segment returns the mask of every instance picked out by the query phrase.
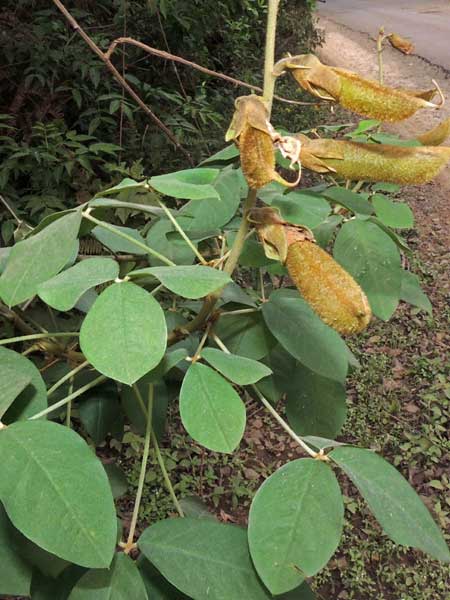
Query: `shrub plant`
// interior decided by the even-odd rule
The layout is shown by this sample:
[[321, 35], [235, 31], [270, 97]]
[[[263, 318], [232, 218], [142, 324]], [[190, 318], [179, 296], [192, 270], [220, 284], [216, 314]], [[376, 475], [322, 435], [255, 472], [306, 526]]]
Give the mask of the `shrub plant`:
[[[432, 94], [389, 89], [344, 70], [327, 67], [309, 55], [290, 57], [273, 64], [278, 0], [269, 1], [263, 95], [240, 96], [226, 137], [234, 142], [196, 168], [145, 178], [124, 180], [75, 208], [49, 214], [19, 242], [2, 250], [1, 313], [12, 334], [1, 341], [0, 520], [0, 593], [75, 600], [110, 598], [186, 598], [216, 600], [314, 597], [307, 581], [325, 566], [339, 545], [345, 509], [337, 474], [349, 476], [390, 539], [448, 562], [450, 554], [442, 534], [424, 504], [403, 476], [373, 450], [335, 441], [346, 416], [345, 378], [358, 364], [342, 337], [369, 327], [372, 315], [388, 321], [402, 299], [429, 311], [431, 307], [415, 276], [403, 268], [402, 256], [410, 251], [398, 231], [412, 227], [413, 217], [408, 205], [391, 199], [399, 183], [429, 180], [448, 160], [450, 148], [394, 140], [376, 130], [375, 117], [402, 119], [420, 108], [433, 108]], [[159, 449], [167, 413], [169, 382], [176, 387], [182, 424], [194, 441], [215, 452], [232, 453], [242, 441], [246, 424], [245, 395], [258, 399], [306, 456], [283, 465], [266, 480], [252, 500], [247, 529], [208, 517], [177, 499]], [[269, 120], [276, 78], [287, 71], [311, 94], [342, 103], [369, 118], [344, 140], [316, 139], [275, 129]], [[125, 529], [117, 518], [113, 498], [123, 492], [122, 474], [116, 465], [104, 467], [92, 448], [111, 436], [122, 439], [125, 419], [142, 437], [142, 463], [132, 519]], [[138, 519], [149, 451], [153, 447], [178, 516], [144, 526]], [[298, 188], [302, 167], [324, 174], [323, 182], [311, 188]], [[279, 284], [289, 274], [297, 288]], [[263, 274], [255, 286], [255, 268]]]

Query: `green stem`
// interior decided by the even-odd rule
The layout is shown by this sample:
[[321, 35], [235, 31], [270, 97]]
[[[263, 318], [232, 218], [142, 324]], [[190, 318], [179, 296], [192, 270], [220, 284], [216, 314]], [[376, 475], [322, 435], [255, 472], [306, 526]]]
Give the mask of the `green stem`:
[[155, 451], [157, 460], [161, 470], [167, 489], [170, 495], [176, 509], [180, 517], [185, 517], [184, 512], [181, 507], [177, 498], [166, 468], [160, 450], [156, 437], [153, 431], [153, 436], [152, 441]]
[[55, 333], [49, 332], [45, 333], [33, 334], [21, 336], [0, 340], [0, 346], [12, 343], [33, 340], [50, 338], [67, 337], [78, 337], [80, 332], [61, 332]]
[[299, 444], [311, 457], [315, 458], [319, 455], [311, 448], [294, 432], [288, 424], [279, 414], [273, 407], [270, 403], [263, 395], [259, 390], [255, 384], [251, 386], [259, 398], [262, 403], [265, 407], [288, 434], [291, 438]]
[[[149, 388], [148, 401], [146, 411], [146, 428], [143, 453], [137, 491], [133, 513], [128, 538], [124, 551], [127, 555], [132, 550], [135, 531], [137, 523], [140, 505], [141, 503], [149, 453], [152, 430], [153, 398], [154, 399], [154, 385], [150, 383]], [[133, 385], [133, 388], [136, 389], [137, 385]]]
[[276, 78], [273, 74], [274, 63], [275, 59], [275, 50], [276, 32], [277, 16], [280, 0], [269, 0], [267, 21], [264, 70], [264, 79], [263, 98], [267, 103], [270, 117]]
[[384, 70], [382, 53], [383, 51], [383, 42], [386, 37], [384, 33], [384, 26], [380, 27], [377, 39], [377, 54], [378, 60], [379, 78], [379, 82], [382, 86], [384, 82]]
[[102, 375], [92, 381], [56, 403], [52, 405], [46, 409], [30, 417], [29, 416], [29, 420], [37, 419], [50, 413], [58, 409], [84, 393], [90, 389], [107, 380], [107, 377]]
[[68, 380], [75, 375], [89, 364], [89, 361], [85, 361], [70, 371], [55, 383], [47, 392], [47, 397], [54, 393], [56, 390]]
[[[180, 517], [184, 517], [184, 513], [179, 503], [175, 493], [162, 457], [154, 430], [152, 428], [152, 441], [157, 459], [159, 465], [168, 491], [176, 509], [180, 516]], [[138, 387], [134, 384], [133, 389], [141, 409], [147, 419], [148, 412], [143, 401], [142, 396]]]
[[175, 263], [155, 250], [143, 243], [137, 240], [118, 229], [107, 223], [99, 220], [92, 216], [88, 211], [84, 211], [82, 214], [84, 218], [111, 232], [133, 244], [159, 260], [163, 262], [169, 266], [175, 266]]
[[[251, 386], [263, 404], [281, 426], [289, 435], [295, 441], [312, 457], [315, 458], [320, 455], [307, 445], [291, 428], [288, 424], [278, 413], [260, 391], [254, 383]], [[221, 350], [227, 354], [231, 353], [220, 338], [215, 333], [212, 337]]]
[[194, 253], [203, 265], [207, 265], [207, 262], [197, 248], [192, 242], [179, 224], [174, 217], [169, 209], [158, 199], [158, 203], [164, 211], [169, 219], [177, 230], [186, 243]]

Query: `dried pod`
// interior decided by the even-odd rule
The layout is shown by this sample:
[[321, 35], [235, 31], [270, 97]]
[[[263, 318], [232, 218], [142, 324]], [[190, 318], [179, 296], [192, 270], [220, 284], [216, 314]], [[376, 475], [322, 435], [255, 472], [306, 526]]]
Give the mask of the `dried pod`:
[[288, 246], [286, 266], [293, 281], [303, 297], [325, 323], [343, 335], [361, 332], [368, 326], [372, 315], [370, 306], [366, 296], [360, 287], [350, 275], [325, 251], [316, 244], [310, 241], [297, 241]]
[[[432, 180], [444, 167], [450, 159], [450, 147], [435, 147], [431, 146], [415, 147], [409, 147], [380, 144], [373, 144], [325, 139], [312, 140], [300, 135], [302, 142], [301, 160], [304, 167], [321, 172], [328, 170], [336, 173], [346, 179], [376, 182], [389, 182], [403, 184], [421, 184]], [[311, 156], [321, 161], [317, 169]]]
[[239, 146], [242, 170], [250, 188], [258, 189], [275, 180], [285, 186], [294, 186], [298, 184], [301, 172], [300, 167], [296, 181], [290, 182], [283, 179], [275, 170], [275, 145], [280, 148], [283, 154], [291, 159], [291, 164], [296, 163], [300, 165], [299, 160], [301, 144], [298, 139], [280, 136], [273, 128], [268, 119], [268, 112], [266, 104], [263, 99], [255, 95], [239, 97], [235, 103], [236, 110], [226, 136], [227, 141], [232, 139]]
[[398, 89], [384, 86], [374, 81], [366, 79], [348, 70], [324, 65], [312, 54], [284, 58], [276, 64], [274, 74], [281, 74], [285, 69], [290, 70], [296, 80], [303, 89], [320, 98], [339, 102], [342, 106], [359, 114], [384, 121], [398, 121], [408, 118], [421, 108], [438, 108], [439, 106], [426, 99], [432, 92]]
[[414, 49], [414, 45], [408, 40], [395, 33], [393, 33], [387, 36], [386, 36], [393, 47], [398, 50], [407, 55], [412, 53]]
[[418, 136], [417, 139], [425, 146], [437, 146], [443, 143], [450, 135], [450, 117], [440, 123], [434, 128], [427, 132]]

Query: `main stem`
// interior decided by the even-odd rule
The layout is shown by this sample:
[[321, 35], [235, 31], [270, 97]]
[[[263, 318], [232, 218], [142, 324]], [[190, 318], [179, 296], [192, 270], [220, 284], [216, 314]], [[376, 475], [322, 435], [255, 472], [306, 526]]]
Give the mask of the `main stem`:
[[280, 0], [269, 0], [266, 36], [264, 74], [264, 81], [263, 96], [267, 104], [269, 112], [269, 120], [271, 111], [275, 85], [275, 78], [273, 74], [273, 70], [275, 58], [275, 51], [276, 31], [277, 17]]
[[[275, 47], [276, 29], [278, 9], [280, 0], [269, 0], [266, 37], [264, 75], [264, 80], [263, 97], [267, 104], [269, 113], [268, 118], [270, 119], [271, 109], [275, 84], [275, 78], [273, 75], [273, 71], [275, 56]], [[249, 223], [247, 217], [250, 210], [254, 207], [257, 197], [257, 189], [249, 189], [248, 194], [243, 206], [243, 211], [242, 220], [231, 249], [229, 257], [224, 267], [224, 271], [231, 276], [237, 264], [245, 242], [249, 229]], [[218, 300], [221, 294], [221, 289], [216, 292], [208, 296], [197, 316], [185, 326], [183, 327], [183, 331], [190, 332], [200, 328], [207, 320]], [[176, 335], [173, 331], [168, 340], [170, 344], [178, 340]]]

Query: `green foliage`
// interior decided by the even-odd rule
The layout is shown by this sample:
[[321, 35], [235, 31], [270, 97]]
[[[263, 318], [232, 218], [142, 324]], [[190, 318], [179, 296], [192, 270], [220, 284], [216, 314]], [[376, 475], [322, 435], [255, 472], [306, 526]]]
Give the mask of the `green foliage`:
[[[1, 343], [19, 343], [24, 354], [36, 353], [34, 360], [0, 347], [0, 453], [0, 555], [10, 570], [0, 576], [0, 594], [30, 593], [41, 600], [59, 596], [75, 600], [161, 597], [227, 600], [238, 598], [310, 599], [313, 595], [303, 580], [323, 570], [341, 541], [345, 502], [333, 469], [342, 469], [358, 487], [384, 531], [398, 544], [416, 547], [442, 561], [450, 561], [449, 552], [441, 532], [419, 497], [393, 466], [371, 451], [334, 441], [346, 418], [345, 377], [359, 365], [345, 342], [285, 280], [285, 266], [269, 258], [253, 235], [246, 210], [257, 198], [276, 209], [299, 244], [309, 227], [314, 229], [323, 247], [332, 248], [335, 258], [358, 281], [377, 317], [388, 320], [402, 298], [429, 312], [431, 307], [415, 276], [402, 268], [401, 254], [408, 248], [396, 231], [414, 225], [410, 209], [389, 197], [398, 191], [385, 185], [353, 189], [335, 182], [296, 192], [273, 184], [250, 193], [235, 152], [227, 148], [201, 166], [146, 176], [146, 164], [139, 162], [128, 173], [126, 165], [101, 165], [111, 176], [102, 194], [90, 179], [80, 208], [47, 214], [32, 231], [15, 231], [18, 240], [4, 256], [5, 265], [0, 278], [1, 315], [12, 334]], [[170, 475], [177, 465], [167, 450], [162, 452], [168, 418], [176, 415], [177, 397], [182, 426], [195, 443], [216, 453], [230, 454], [240, 446], [247, 423], [247, 405], [259, 401], [308, 458], [296, 459], [278, 468], [257, 491], [251, 505], [248, 530], [212, 519], [200, 505], [177, 500], [176, 490], [185, 493], [191, 484], [180, 482], [175, 491]], [[148, 14], [164, 29], [169, 46], [183, 36], [184, 51], [195, 50], [210, 65], [231, 72], [240, 63], [251, 69], [261, 58], [248, 52], [260, 35], [265, 3], [216, 3], [210, 15], [203, 5], [159, 1], [126, 5], [133, 28], [149, 37], [153, 29], [145, 30]], [[111, 115], [122, 112], [120, 136], [128, 139], [141, 118], [100, 74], [95, 62], [78, 61], [86, 50], [77, 37], [66, 73], [78, 81], [90, 80], [89, 91], [80, 85], [67, 101], [67, 120], [76, 104], [82, 138], [66, 134], [72, 145], [43, 128], [47, 157], [41, 147], [34, 158], [48, 170], [54, 160], [74, 181], [74, 171], [66, 168], [66, 146], [72, 149], [84, 171], [94, 171], [90, 156], [120, 152], [113, 142], [94, 142], [90, 136], [109, 129]], [[146, 98], [173, 102], [181, 114], [167, 120], [178, 135], [190, 129], [179, 120], [191, 109], [206, 126], [215, 120], [205, 108], [153, 84], [165, 85], [161, 68], [145, 83], [133, 74], [139, 56], [134, 48], [127, 50], [128, 78]], [[135, 503], [125, 539], [113, 505], [129, 487], [121, 468], [113, 463], [105, 470], [90, 445], [125, 449], [124, 456], [142, 455]], [[156, 465], [180, 518], [157, 519], [139, 536], [140, 563], [132, 559], [145, 484], [155, 476]], [[59, 92], [58, 67], [59, 51], [38, 61], [26, 53], [23, 59], [34, 62], [24, 81], [32, 90]], [[48, 8], [35, 12], [36, 31], [52, 42], [72, 48], [65, 29]], [[235, 498], [248, 503], [255, 487], [228, 476]], [[369, 122], [350, 134], [374, 144], [384, 141]], [[31, 163], [26, 162], [24, 173], [8, 167], [8, 184], [27, 176]], [[114, 28], [124, 24], [123, 4], [114, 16]], [[214, 40], [207, 36], [206, 19], [217, 24]], [[152, 152], [159, 154], [158, 134], [151, 131]], [[51, 187], [60, 175], [53, 172], [40, 189]], [[225, 485], [221, 482], [212, 499], [217, 506]], [[203, 478], [203, 450], [194, 445]], [[108, 118], [95, 108], [108, 101]], [[55, 75], [53, 88], [40, 64]], [[96, 42], [106, 47], [104, 33], [95, 34]], [[89, 26], [92, 13], [77, 11]], [[307, 276], [320, 287], [323, 283], [312, 271]], [[138, 156], [138, 162], [147, 149], [143, 139]], [[346, 294], [323, 287], [322, 294]], [[92, 249], [103, 256], [85, 259]], [[199, 138], [201, 126], [188, 131]], [[188, 88], [197, 94], [197, 79]]]

